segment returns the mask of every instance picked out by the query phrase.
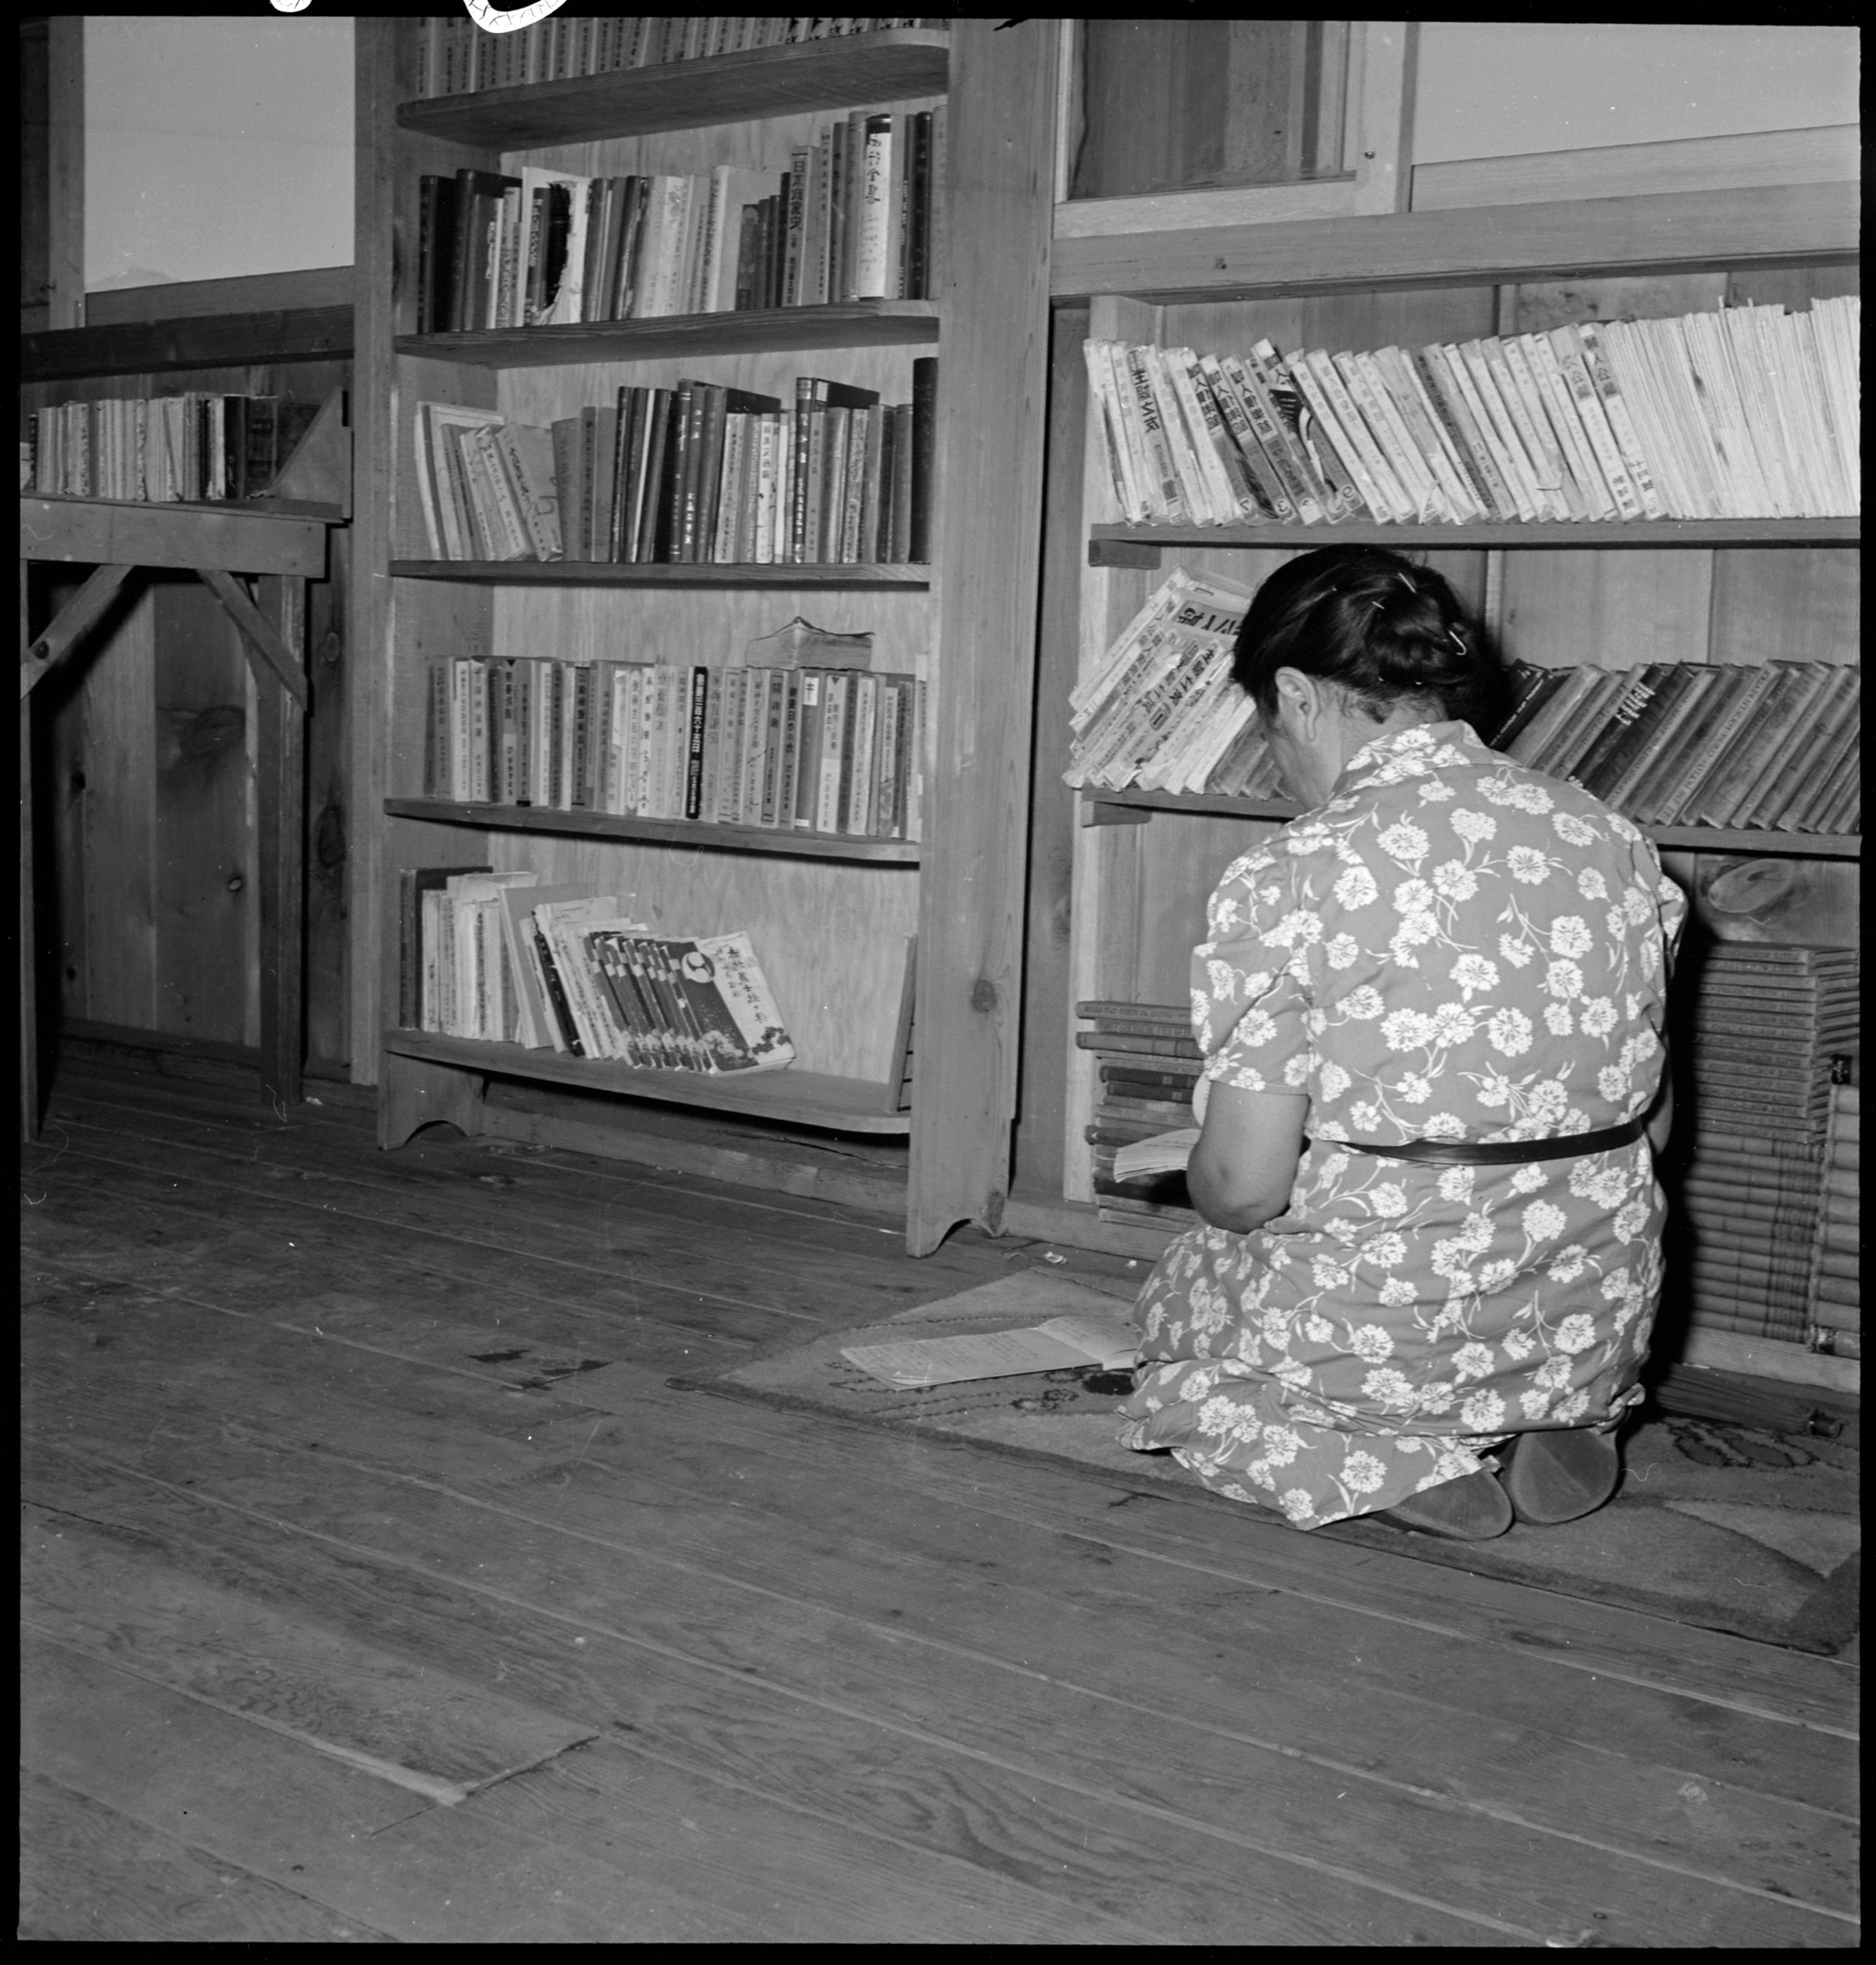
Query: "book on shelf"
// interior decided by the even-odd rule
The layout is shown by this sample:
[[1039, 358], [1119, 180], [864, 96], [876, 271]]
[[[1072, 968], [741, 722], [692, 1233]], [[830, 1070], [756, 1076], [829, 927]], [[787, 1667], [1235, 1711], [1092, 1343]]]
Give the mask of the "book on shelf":
[[701, 380], [680, 380], [674, 388], [623, 386], [611, 404], [591, 406], [541, 429], [487, 410], [428, 400], [417, 404], [413, 432], [413, 475], [431, 558], [505, 562], [562, 560], [610, 564], [799, 564], [919, 563], [929, 552], [929, 506], [935, 431], [936, 357], [914, 359], [911, 401], [883, 404], [876, 392], [815, 377], [798, 378], [792, 401]]
[[1117, 503], [1128, 524], [1324, 523], [1361, 513], [1378, 523], [1511, 522], [1625, 523], [1643, 519], [1833, 517], [1858, 513], [1860, 297], [1818, 298], [1803, 313], [1757, 304], [1669, 320], [1589, 323], [1407, 349], [1279, 351], [1265, 340], [1244, 358], [1090, 340], [1084, 352]]
[[426, 683], [422, 796], [455, 802], [811, 831], [874, 839], [919, 839], [925, 685], [915, 674], [841, 667], [444, 658], [430, 664]]
[[783, 169], [716, 166], [703, 172], [587, 175], [528, 165], [515, 175], [468, 169], [420, 178], [417, 332], [420, 334], [581, 325], [877, 299], [931, 298], [937, 271], [933, 202], [944, 182], [946, 117], [943, 107], [903, 112], [856, 111], [829, 124]]
[[277, 395], [243, 395], [190, 391], [172, 396], [81, 399], [43, 407], [29, 414], [22, 449], [22, 490], [35, 495], [153, 503], [241, 502], [266, 497], [319, 412], [322, 404]]
[[417, 39], [416, 96], [422, 99], [579, 79], [603, 74], [896, 29], [948, 27], [948, 17], [571, 17], [558, 14], [513, 31], [491, 34], [464, 17], [433, 18], [422, 21]]
[[399, 1011], [417, 1029], [656, 1069], [716, 1074], [781, 1069], [793, 1061], [794, 1050], [747, 934], [678, 938], [659, 935], [620, 914], [617, 898], [577, 886], [542, 886], [536, 873], [423, 869], [401, 875], [404, 928]]

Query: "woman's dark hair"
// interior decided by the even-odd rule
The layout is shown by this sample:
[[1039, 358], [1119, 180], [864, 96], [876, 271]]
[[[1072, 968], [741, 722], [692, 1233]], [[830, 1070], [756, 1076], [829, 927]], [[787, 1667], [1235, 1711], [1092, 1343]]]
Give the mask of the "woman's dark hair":
[[1335, 684], [1378, 722], [1403, 703], [1424, 705], [1429, 720], [1463, 719], [1488, 739], [1501, 715], [1504, 678], [1497, 657], [1466, 616], [1445, 577], [1385, 548], [1350, 545], [1321, 548], [1286, 562], [1258, 588], [1237, 634], [1234, 658], [1234, 677], [1266, 716], [1276, 709], [1277, 671], [1286, 667]]

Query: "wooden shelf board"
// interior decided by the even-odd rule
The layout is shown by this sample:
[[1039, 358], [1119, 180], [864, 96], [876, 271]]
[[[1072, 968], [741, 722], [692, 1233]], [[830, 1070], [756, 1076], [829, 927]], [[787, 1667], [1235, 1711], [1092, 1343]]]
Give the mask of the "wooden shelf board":
[[1788, 519], [1663, 519], [1626, 523], [1549, 522], [1454, 524], [1382, 524], [1369, 520], [1347, 520], [1330, 526], [1221, 526], [1097, 524], [1089, 528], [1089, 561], [1091, 565], [1150, 566], [1158, 564], [1158, 550], [1168, 547], [1297, 550], [1334, 544], [1444, 548], [1456, 550], [1705, 547], [1743, 548], [1860, 544], [1861, 516]]
[[754, 587], [774, 588], [895, 587], [922, 590], [930, 586], [930, 567], [919, 564], [733, 564], [520, 561], [505, 562], [464, 561], [392, 560], [389, 571], [399, 577], [512, 584]]
[[[1671, 851], [1759, 854], [1792, 857], [1860, 858], [1861, 835], [1788, 834], [1759, 830], [1694, 827], [1667, 827], [1643, 824], [1639, 829], [1659, 847]], [[1134, 812], [1177, 812], [1204, 815], [1285, 822], [1297, 815], [1301, 808], [1287, 802], [1238, 798], [1216, 795], [1131, 790], [1120, 791], [1084, 789], [1080, 794], [1084, 807], [1112, 806]]]
[[27, 495], [21, 498], [21, 558], [77, 563], [188, 569], [211, 567], [232, 571], [323, 578], [327, 572], [327, 527], [340, 520], [336, 507], [330, 516], [277, 511], [254, 504], [156, 503]]
[[385, 812], [394, 817], [497, 830], [532, 831], [677, 844], [706, 851], [763, 853], [784, 857], [916, 867], [921, 851], [917, 842], [754, 827], [523, 806], [396, 797], [384, 800]]
[[565, 326], [398, 336], [395, 345], [400, 354], [505, 368], [543, 367], [578, 362], [619, 362], [797, 349], [842, 349], [936, 343], [940, 333], [936, 304], [931, 301], [866, 299], [829, 305], [723, 312]]
[[397, 110], [401, 127], [464, 144], [515, 149], [629, 136], [864, 104], [873, 105], [945, 93], [948, 79], [948, 34], [941, 30], [899, 28], [604, 73], [575, 79], [405, 101]]
[[353, 308], [346, 304], [114, 324], [28, 334], [21, 337], [19, 380], [28, 383], [86, 377], [350, 358], [354, 352]]
[[445, 1037], [433, 1033], [394, 1029], [384, 1034], [383, 1047], [388, 1053], [494, 1076], [561, 1084], [620, 1095], [754, 1115], [830, 1130], [887, 1134], [909, 1133], [911, 1114], [887, 1109], [897, 1088], [883, 1083], [786, 1069], [724, 1075], [639, 1069], [613, 1062], [582, 1060], [558, 1052]]

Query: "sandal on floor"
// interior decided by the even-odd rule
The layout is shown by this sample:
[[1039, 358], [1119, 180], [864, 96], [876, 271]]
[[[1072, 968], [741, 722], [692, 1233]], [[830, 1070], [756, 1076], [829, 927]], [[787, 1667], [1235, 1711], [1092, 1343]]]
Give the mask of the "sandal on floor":
[[1513, 1508], [1496, 1475], [1487, 1469], [1408, 1496], [1391, 1509], [1377, 1512], [1374, 1519], [1403, 1528], [1450, 1539], [1469, 1541], [1489, 1539], [1504, 1534], [1513, 1523]]
[[1517, 1436], [1500, 1456], [1500, 1478], [1516, 1520], [1526, 1524], [1553, 1526], [1579, 1519], [1602, 1507], [1614, 1495], [1621, 1480], [1621, 1458], [1613, 1433], [1575, 1429], [1528, 1432]]

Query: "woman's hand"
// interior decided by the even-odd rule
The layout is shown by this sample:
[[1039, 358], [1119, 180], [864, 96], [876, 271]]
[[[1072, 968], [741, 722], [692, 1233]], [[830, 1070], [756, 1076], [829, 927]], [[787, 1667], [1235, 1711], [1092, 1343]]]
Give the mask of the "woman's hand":
[[1282, 1214], [1287, 1208], [1304, 1147], [1308, 1100], [1305, 1095], [1244, 1091], [1216, 1082], [1211, 1083], [1199, 1140], [1192, 1151], [1187, 1171], [1188, 1190], [1196, 1211], [1208, 1224], [1237, 1233], [1247, 1233]]

